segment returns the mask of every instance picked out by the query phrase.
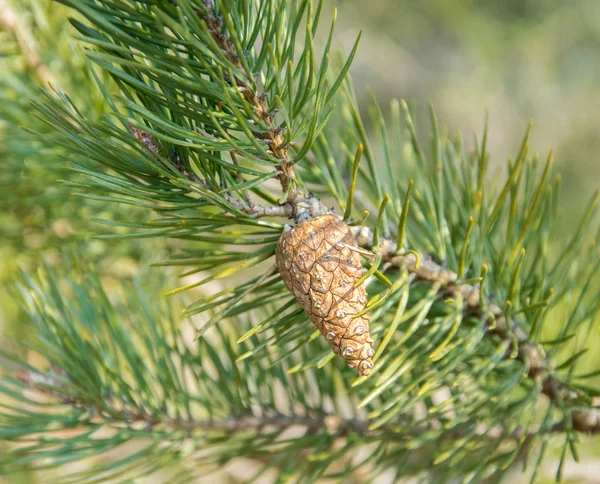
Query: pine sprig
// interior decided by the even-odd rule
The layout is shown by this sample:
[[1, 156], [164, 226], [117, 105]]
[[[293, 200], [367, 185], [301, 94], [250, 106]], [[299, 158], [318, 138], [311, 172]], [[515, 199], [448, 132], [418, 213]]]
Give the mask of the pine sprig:
[[[264, 167], [272, 167], [282, 186], [285, 201], [298, 201], [293, 165], [306, 153], [331, 112], [331, 101], [348, 69], [356, 47], [332, 87], [327, 87], [327, 71], [331, 34], [320, 63], [315, 59], [313, 44], [321, 9], [320, 4], [315, 11], [308, 0], [291, 4], [283, 1], [267, 2], [256, 9], [244, 4], [213, 3], [163, 2], [160, 7], [140, 7], [135, 17], [124, 4], [90, 0], [85, 2], [63, 2], [79, 10], [98, 30], [74, 22], [85, 41], [97, 48], [87, 54], [97, 65], [111, 73], [123, 94], [122, 104], [135, 118], [118, 115], [122, 122], [128, 122], [152, 135], [165, 157], [174, 152], [188, 173], [200, 172], [201, 178], [215, 190], [235, 190], [246, 198], [252, 187], [265, 181]], [[303, 22], [306, 26], [304, 46], [296, 53], [296, 37]], [[259, 50], [252, 44], [259, 35], [262, 45]], [[229, 159], [219, 156], [222, 151], [229, 151]], [[293, 156], [289, 150], [301, 140]], [[144, 41], [148, 35], [154, 39], [151, 44]]]
[[[538, 440], [543, 440], [536, 467], [540, 465], [550, 434], [563, 433], [564, 443], [559, 473], [568, 452], [577, 460], [576, 432], [596, 432], [599, 428], [594, 402], [598, 391], [586, 382], [597, 373], [577, 373], [586, 351], [574, 344], [598, 316], [598, 290], [589, 284], [598, 269], [598, 234], [593, 227], [596, 200], [592, 201], [572, 239], [561, 249], [550, 246], [557, 239], [558, 183], [552, 180], [551, 154], [543, 164], [528, 155], [529, 130], [499, 185], [489, 178], [486, 130], [475, 153], [469, 152], [461, 138], [449, 139], [431, 109], [431, 147], [425, 149], [406, 103], [392, 103], [388, 120], [376, 104], [371, 107], [375, 135], [368, 135], [351, 86], [345, 78], [354, 50], [333, 77], [328, 71], [331, 30], [319, 61], [314, 46], [321, 6], [305, 1], [227, 2], [172, 1], [144, 2], [63, 0], [88, 20], [73, 23], [91, 49], [87, 56], [119, 86], [120, 96], [102, 88], [115, 113], [101, 121], [87, 120], [64, 94], [49, 94], [35, 105], [41, 119], [57, 131], [56, 139], [70, 154], [81, 179], [70, 184], [88, 197], [156, 211], [158, 218], [147, 222], [109, 221], [104, 223], [130, 230], [124, 237], [166, 237], [184, 240], [182, 254], [160, 264], [184, 266], [186, 275], [199, 277], [168, 295], [225, 280], [225, 286], [200, 295], [184, 312], [205, 322], [198, 346], [139, 289], [115, 308], [96, 282], [59, 281], [49, 272], [40, 282], [28, 281], [20, 291], [26, 310], [40, 336], [32, 348], [48, 358], [52, 370], [29, 368], [16, 379], [24, 364], [7, 355], [12, 371], [3, 392], [20, 400], [26, 387], [69, 406], [67, 412], [83, 411], [102, 415], [101, 424], [117, 429], [116, 439], [72, 455], [74, 459], [137, 438], [152, 440], [151, 452], [139, 454], [150, 470], [160, 454], [170, 463], [189, 455], [202, 464], [275, 454], [268, 463], [282, 480], [295, 476], [310, 481], [328, 475], [343, 480], [359, 464], [375, 473], [394, 468], [399, 478], [428, 471], [433, 480], [497, 478], [516, 461], [528, 460]], [[372, 375], [356, 379], [330, 352], [269, 265], [284, 224], [268, 217], [294, 218], [297, 222], [329, 211], [332, 199], [349, 222], [360, 246], [375, 253], [366, 270], [372, 337], [379, 342]], [[7, 439], [33, 432], [19, 406], [11, 406], [19, 424], [7, 428]], [[369, 444], [376, 448], [371, 457], [340, 470], [335, 465]], [[17, 454], [17, 466], [33, 459], [39, 442]], [[306, 427], [298, 438], [279, 440], [292, 424]], [[70, 443], [57, 452], [56, 465], [72, 448]], [[552, 327], [565, 311], [569, 316], [556, 332]], [[44, 426], [57, 423], [55, 413], [42, 418]], [[201, 445], [210, 450], [210, 458], [193, 453]], [[240, 282], [239, 272], [248, 268], [251, 276]], [[132, 417], [144, 426], [141, 431], [130, 424]]]

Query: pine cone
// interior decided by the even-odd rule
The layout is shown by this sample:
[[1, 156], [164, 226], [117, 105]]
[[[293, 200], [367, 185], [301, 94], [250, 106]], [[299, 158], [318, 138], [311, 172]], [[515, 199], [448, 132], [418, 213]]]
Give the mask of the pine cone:
[[284, 284], [293, 295], [325, 338], [333, 345], [334, 352], [341, 355], [348, 363], [351, 368], [356, 368], [361, 375], [369, 374], [373, 365], [371, 358], [374, 353], [369, 332], [370, 317], [366, 314], [355, 318], [365, 307], [368, 299], [364, 285], [355, 286], [364, 273], [358, 253], [350, 248], [357, 246], [353, 234], [340, 217], [331, 214], [327, 214], [300, 223], [290, 230], [283, 233], [278, 242], [276, 260]]

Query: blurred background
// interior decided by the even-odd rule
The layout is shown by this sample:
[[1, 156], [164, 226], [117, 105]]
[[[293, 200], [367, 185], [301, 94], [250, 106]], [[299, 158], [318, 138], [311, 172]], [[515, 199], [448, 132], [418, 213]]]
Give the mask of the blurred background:
[[[563, 182], [563, 221], [566, 234], [600, 182], [600, 2], [596, 0], [342, 0], [335, 2], [327, 0], [323, 12], [338, 7], [338, 21], [334, 44], [348, 53], [360, 27], [365, 31], [351, 72], [364, 114], [373, 95], [384, 107], [393, 98], [405, 98], [425, 120], [425, 105], [431, 100], [441, 121], [452, 132], [460, 130], [467, 142], [482, 135], [485, 113], [489, 111], [489, 146], [492, 163], [500, 164], [516, 154], [528, 121], [534, 120], [530, 148], [542, 156], [552, 147]], [[131, 275], [160, 252], [157, 241], [139, 240], [129, 243], [96, 240], [89, 245], [90, 236], [103, 230], [90, 221], [94, 218], [110, 218], [115, 208], [73, 196], [74, 188], [56, 181], [70, 179], [65, 154], [48, 140], [30, 135], [22, 127], [44, 134], [48, 129], [28, 113], [30, 99], [38, 94], [38, 85], [51, 83], [67, 92], [88, 117], [99, 117], [106, 107], [67, 20], [67, 10], [49, 0], [0, 0], [0, 285], [12, 282], [18, 267], [35, 268], [43, 257], [50, 262], [74, 242], [87, 241], [87, 255], [96, 261], [108, 279]], [[576, 467], [569, 461], [564, 477], [575, 482], [600, 482], [600, 447], [590, 439], [581, 449], [584, 462]], [[23, 319], [6, 291], [0, 292], [0, 332], [16, 336], [23, 328]], [[8, 336], [0, 344], [13, 345]], [[548, 462], [549, 477], [553, 471], [552, 462]], [[428, 131], [423, 127], [420, 131], [424, 137]]]
[[485, 112], [489, 111], [489, 146], [492, 162], [502, 163], [515, 156], [528, 122], [534, 121], [530, 148], [544, 156], [549, 148], [553, 149], [563, 181], [564, 209], [572, 212], [585, 203], [600, 183], [600, 28], [600, 2], [593, 0], [380, 0], [346, 0], [337, 2], [339, 23], [337, 41], [348, 53], [358, 28], [364, 28], [361, 44], [351, 72], [363, 105], [369, 101], [369, 87], [382, 104], [399, 97], [423, 107], [431, 100], [437, 111], [439, 119], [452, 131], [459, 130], [468, 141], [475, 132], [481, 137]]

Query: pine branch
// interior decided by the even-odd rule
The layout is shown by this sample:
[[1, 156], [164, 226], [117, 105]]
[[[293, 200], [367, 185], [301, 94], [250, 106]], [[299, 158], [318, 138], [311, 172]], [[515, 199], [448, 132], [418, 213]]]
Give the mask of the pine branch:
[[317, 414], [309, 416], [280, 414], [264, 415], [242, 414], [227, 418], [202, 420], [191, 418], [173, 417], [169, 415], [153, 415], [141, 407], [133, 407], [113, 396], [105, 396], [103, 400], [104, 407], [69, 395], [67, 390], [60, 391], [64, 384], [66, 376], [56, 369], [44, 374], [29, 370], [17, 374], [17, 379], [26, 384], [30, 388], [60, 401], [60, 404], [69, 405], [75, 408], [84, 409], [95, 419], [99, 419], [110, 425], [126, 428], [134, 427], [143, 424], [147, 429], [172, 431], [184, 431], [189, 437], [198, 431], [225, 432], [230, 433], [250, 430], [275, 429], [280, 432], [295, 426], [300, 426], [311, 432], [319, 432], [325, 429], [330, 434], [340, 438], [352, 433], [358, 433], [366, 437], [381, 435], [386, 429], [371, 431], [367, 421], [340, 418], [337, 414]]
[[[269, 111], [266, 94], [253, 92], [242, 84], [238, 82], [237, 87], [244, 96], [254, 107], [256, 116], [269, 128], [266, 132], [252, 132], [256, 138], [263, 141], [269, 146], [270, 154], [279, 160], [277, 167], [279, 173], [278, 177], [283, 193], [287, 194], [285, 201], [293, 206], [303, 199], [299, 194], [295, 182], [293, 165], [289, 153], [289, 146], [284, 143], [283, 133], [284, 129], [275, 125], [275, 113]], [[205, 21], [213, 38], [228, 58], [239, 70], [243, 70], [242, 63], [236, 52], [235, 46], [229, 37], [223, 33], [222, 28], [223, 22], [219, 17], [214, 15], [212, 0], [205, 0], [206, 13], [197, 12]]]
[[[256, 361], [235, 362], [236, 354], [223, 326], [197, 349], [187, 348], [187, 341], [180, 339], [181, 328], [172, 323], [163, 308], [165, 301], [155, 297], [152, 288], [136, 286], [134, 291], [127, 289], [112, 305], [95, 277], [87, 270], [82, 280], [61, 280], [52, 272], [40, 273], [40, 283], [29, 279], [20, 286], [21, 298], [39, 339], [31, 340], [33, 347], [53, 363], [49, 371], [31, 367], [16, 356], [1, 352], [0, 362], [9, 372], [1, 379], [0, 390], [6, 397], [7, 413], [1, 416], [0, 436], [20, 444], [11, 455], [15, 463], [35, 458], [36, 452], [56, 447], [56, 458], [76, 459], [85, 454], [74, 453], [72, 440], [105, 427], [118, 432], [113, 438], [117, 444], [138, 438], [162, 443], [156, 454], [144, 452], [135, 456], [136, 460], [147, 456], [151, 460], [161, 453], [174, 451], [178, 457], [198, 459], [198, 465], [245, 456], [263, 458], [266, 451], [276, 459], [297, 456], [298, 452], [324, 453], [316, 469], [322, 472], [359, 446], [378, 445], [385, 452], [372, 454], [372, 464], [383, 468], [397, 468], [399, 458], [409, 457], [415, 467], [403, 468], [407, 474], [431, 467], [438, 456], [457, 454], [467, 441], [476, 447], [468, 447], [469, 452], [490, 454], [503, 443], [506, 457], [517, 458], [541, 436], [571, 431], [562, 425], [512, 427], [510, 420], [490, 426], [485, 417], [457, 425], [447, 409], [423, 419], [408, 412], [380, 426], [354, 413], [350, 415], [324, 403], [361, 390], [344, 385], [348, 375], [340, 375], [337, 369], [297, 372], [279, 371], [280, 366]], [[178, 453], [183, 438], [202, 443], [203, 453], [198, 456]], [[35, 440], [40, 428], [71, 431], [64, 437]], [[89, 441], [89, 453], [105, 452], [102, 440]], [[451, 465], [439, 467], [439, 463], [433, 468], [447, 476], [460, 471]], [[295, 353], [293, 362], [302, 362], [307, 356]], [[283, 436], [289, 429], [296, 429], [293, 438]], [[221, 448], [224, 434], [229, 446]], [[251, 330], [257, 327], [249, 322], [245, 327]], [[253, 348], [252, 344], [241, 343], [243, 348]], [[274, 388], [282, 388], [276, 398]], [[346, 450], [338, 454], [339, 444]]]
[[[540, 383], [542, 392], [557, 406], [563, 407], [565, 403], [581, 399], [584, 393], [566, 387], [550, 373], [550, 365], [541, 346], [533, 342], [514, 320], [507, 323], [504, 311], [488, 298], [483, 298], [477, 285], [461, 283], [457, 274], [438, 264], [430, 258], [418, 261], [413, 253], [407, 253], [406, 247], [399, 251], [395, 241], [383, 239], [373, 246], [373, 231], [366, 226], [352, 227], [359, 246], [372, 251], [381, 256], [384, 263], [401, 270], [405, 269], [416, 275], [417, 279], [435, 284], [441, 297], [454, 297], [460, 293], [465, 305], [464, 310], [466, 315], [471, 315], [486, 320], [489, 336], [496, 337], [508, 344], [509, 349], [505, 355], [505, 359], [515, 359], [522, 362], [528, 370], [528, 377]], [[570, 416], [574, 431], [591, 434], [600, 432], [600, 424], [597, 408], [574, 410]], [[553, 426], [554, 431], [565, 430], [564, 422]]]
[[[288, 201], [278, 205], [260, 205], [253, 202], [248, 198], [244, 200], [235, 198], [225, 193], [224, 196], [231, 205], [243, 213], [249, 215], [253, 218], [270, 217], [298, 218], [299, 219], [312, 216], [317, 213], [324, 213], [328, 210], [314, 197], [303, 197], [298, 194], [293, 197], [293, 201]], [[132, 132], [137, 140], [144, 145], [147, 152], [152, 154], [154, 157], [158, 157], [161, 153], [154, 137], [137, 127], [130, 125]], [[193, 182], [208, 190], [212, 189], [193, 172], [188, 171], [188, 170], [175, 153], [167, 157], [175, 168], [184, 176]], [[287, 179], [286, 183], [291, 182], [291, 179]]]
[[[420, 280], [435, 284], [441, 297], [454, 297], [460, 293], [465, 305], [465, 314], [485, 319], [489, 336], [494, 336], [509, 344], [510, 349], [504, 356], [508, 359], [515, 359], [525, 364], [528, 369], [528, 377], [540, 382], [542, 392], [556, 405], [562, 406], [567, 402], [581, 398], [583, 394], [567, 388], [549, 372], [550, 366], [541, 345], [532, 342], [524, 331], [513, 321], [508, 325], [503, 310], [487, 298], [483, 299], [478, 285], [460, 283], [458, 275], [429, 258], [418, 261], [415, 255], [404, 248], [399, 252], [395, 241], [383, 239], [374, 245], [374, 231], [364, 225], [351, 228], [359, 246], [381, 256], [383, 263], [400, 270], [406, 269]], [[249, 214], [256, 218], [277, 216], [284, 217], [292, 217], [296, 210], [295, 206], [298, 202], [298, 197], [292, 202], [278, 206], [259, 206], [237, 201], [236, 206], [245, 213]], [[573, 430], [585, 433], [594, 433], [599, 432], [600, 426], [595, 408], [572, 413]], [[314, 203], [319, 207], [315, 211], [324, 213], [329, 211], [316, 199]], [[554, 425], [553, 429], [565, 428], [564, 423]], [[155, 146], [154, 142], [150, 141], [151, 146]]]
[[[227, 418], [202, 420], [191, 418], [174, 417], [167, 415], [154, 416], [141, 407], [132, 407], [113, 396], [105, 396], [103, 401], [106, 405], [101, 407], [96, 404], [69, 395], [68, 390], [61, 390], [68, 378], [61, 370], [51, 370], [44, 374], [31, 370], [22, 371], [16, 375], [17, 379], [25, 384], [31, 389], [56, 399], [62, 404], [85, 410], [95, 419], [100, 419], [107, 424], [129, 428], [143, 424], [147, 429], [175, 431], [183, 431], [190, 437], [197, 431], [208, 431], [234, 433], [252, 429], [260, 432], [263, 428], [276, 429], [281, 432], [291, 427], [300, 426], [311, 432], [326, 430], [329, 434], [339, 438], [355, 433], [367, 438], [380, 437], [384, 434], [391, 436], [397, 431], [397, 425], [381, 427], [377, 429], [371, 429], [368, 421], [355, 419], [346, 419], [332, 413], [323, 413], [311, 415], [290, 415], [282, 414], [266, 415], [242, 414]], [[593, 412], [577, 412], [573, 414], [573, 426], [574, 430], [590, 434], [600, 433], [600, 423], [597, 409]], [[519, 427], [511, 436], [514, 441], [531, 440], [540, 433], [540, 429], [532, 429], [527, 434]], [[550, 433], [563, 433], [567, 430], [561, 421], [550, 428]], [[491, 440], [502, 436], [497, 427], [483, 434]], [[459, 431], [445, 437], [449, 439], [463, 437]], [[433, 422], [432, 425], [440, 425], [440, 422]]]
[[[258, 117], [269, 129], [265, 132], [252, 132], [258, 141], [264, 141], [269, 147], [269, 153], [279, 160], [277, 177], [280, 183], [284, 197], [284, 204], [280, 207], [263, 207], [254, 205], [250, 203], [237, 202], [236, 206], [245, 213], [249, 214], [256, 218], [266, 216], [280, 216], [295, 218], [296, 222], [329, 212], [328, 208], [321, 204], [317, 198], [298, 191], [295, 179], [294, 165], [289, 152], [290, 144], [286, 144], [283, 136], [285, 129], [275, 125], [275, 112], [269, 111], [266, 93], [253, 92], [244, 85], [238, 82], [237, 85], [239, 90], [255, 109], [255, 113]], [[222, 30], [223, 22], [219, 17], [214, 15], [212, 0], [205, 0], [206, 13], [197, 12], [205, 21], [213, 38], [228, 58], [239, 70], [243, 70], [242, 63], [231, 40]]]
[[[86, 424], [93, 422], [92, 430], [102, 426], [116, 431], [129, 431], [143, 439], [152, 434], [159, 435], [164, 449], [178, 442], [180, 433], [188, 438], [206, 442], [207, 436], [213, 434], [217, 436], [215, 441], [220, 443], [220, 435], [227, 435], [228, 440], [236, 439], [236, 435], [253, 435], [256, 440], [264, 439], [276, 445], [289, 445], [290, 439], [282, 437], [287, 432], [298, 436], [296, 440], [306, 440], [310, 442], [315, 436], [321, 442], [320, 451], [324, 451], [323, 443], [329, 440], [331, 448], [329, 452], [336, 455], [336, 448], [381, 443], [402, 445], [410, 440], [433, 430], [424, 426], [413, 428], [406, 432], [402, 425], [387, 426], [374, 430], [369, 428], [368, 421], [343, 418], [336, 414], [289, 415], [276, 413], [269, 415], [240, 414], [227, 418], [200, 419], [151, 415], [144, 410], [128, 408], [122, 401], [108, 396], [103, 399], [103, 408], [71, 397], [68, 391], [61, 395], [60, 387], [66, 380], [64, 374], [55, 370], [42, 374], [32, 370], [20, 372], [16, 377], [32, 390], [59, 400], [61, 404], [74, 406], [78, 411], [85, 410], [89, 416], [85, 418], [79, 418], [77, 427], [69, 430], [79, 430], [85, 435]], [[515, 461], [523, 460], [543, 429], [535, 428], [526, 431], [520, 428], [508, 433], [502, 428], [496, 427], [484, 431], [479, 429], [478, 441], [494, 446], [515, 447]], [[436, 447], [463, 439], [470, 434], [457, 430], [444, 434], [443, 440], [432, 442], [431, 447], [425, 446], [410, 449], [408, 457], [416, 469], [431, 465]], [[272, 452], [262, 454], [258, 452], [254, 458], [272, 466], [281, 460]], [[354, 467], [353, 459], [349, 455], [344, 466], [351, 472]], [[546, 432], [560, 433], [566, 430], [559, 425], [555, 425]], [[186, 460], [194, 459], [196, 455], [185, 453]], [[314, 453], [303, 451], [309, 460]], [[138, 460], [143, 454], [126, 458]], [[202, 453], [208, 450], [205, 442]], [[366, 471], [364, 462], [359, 467]], [[441, 422], [431, 422], [437, 427]], [[61, 441], [48, 439], [56, 444]], [[375, 455], [368, 460], [377, 459]], [[503, 472], [498, 469], [497, 476]]]
[[[193, 350], [180, 340], [182, 328], [148, 311], [157, 298], [127, 307], [135, 321], [115, 315], [103, 296], [87, 302], [88, 292], [71, 283], [72, 298], [63, 298], [53, 283], [41, 288], [27, 284], [21, 295], [38, 332], [37, 349], [69, 372], [75, 400], [101, 410], [105, 398], [129, 402], [125, 412], [138, 417], [154, 437], [166, 426], [205, 430], [214, 422], [228, 432], [259, 427], [263, 418], [279, 419], [278, 432], [294, 419], [304, 419], [309, 432], [278, 450], [277, 459], [296, 461], [280, 468], [282, 479], [297, 474], [314, 481], [366, 439], [378, 446], [372, 457], [376, 469], [395, 468], [399, 476], [430, 472], [432, 480], [481, 479], [510, 467], [526, 448], [554, 433], [564, 433], [563, 459], [568, 449], [577, 460], [576, 431], [597, 432], [592, 398], [598, 391], [585, 385], [574, 369], [582, 352], [563, 345], [598, 313], [597, 294], [586, 287], [598, 267], [577, 257], [585, 252], [593, 204], [556, 263], [547, 249], [556, 234], [557, 188], [549, 179], [551, 156], [540, 171], [537, 158], [527, 157], [527, 135], [501, 187], [486, 180], [486, 136], [473, 156], [460, 139], [451, 141], [439, 128], [432, 109], [431, 153], [421, 148], [407, 105], [394, 103], [388, 120], [373, 104], [373, 135], [367, 135], [351, 86], [344, 80], [355, 48], [328, 87], [330, 32], [320, 64], [315, 60], [314, 40], [321, 4], [267, 0], [259, 2], [164, 0], [150, 4], [112, 0], [60, 0], [80, 11], [88, 23], [72, 22], [91, 47], [88, 57], [116, 81], [121, 97], [102, 86], [115, 116], [98, 123], [86, 119], [66, 96], [35, 102], [40, 117], [61, 134], [60, 140], [81, 180], [69, 183], [88, 197], [154, 210], [158, 217], [148, 221], [105, 220], [104, 224], [128, 230], [103, 237], [169, 237], [182, 239], [182, 253], [159, 264], [183, 266], [187, 281], [168, 295], [226, 279], [224, 286], [197, 295], [183, 315], [197, 315], [210, 331]], [[372, 374], [357, 380], [332, 355], [275, 273], [253, 269], [264, 263], [268, 268], [285, 225], [268, 217], [294, 218], [296, 222], [330, 211], [322, 201], [333, 199], [361, 245], [378, 256], [368, 261], [370, 332], [377, 343]], [[258, 456], [272, 444], [237, 432], [224, 451], [210, 438], [207, 445], [220, 463], [239, 455]], [[561, 302], [571, 313], [546, 354], [538, 337], [549, 309]], [[338, 418], [348, 438], [339, 453], [327, 432], [317, 432], [330, 418]], [[27, 413], [17, 407], [19, 432], [32, 433]], [[403, 248], [405, 244], [424, 256], [420, 264]], [[569, 356], [553, 369], [556, 348]], [[550, 398], [547, 410], [539, 411], [540, 393]], [[477, 276], [484, 263], [491, 269], [484, 280]], [[316, 454], [298, 463], [298, 452]], [[274, 394], [280, 386], [285, 412]], [[282, 191], [266, 184], [277, 179]], [[193, 389], [183, 376], [192, 372]], [[363, 211], [378, 214], [373, 223]], [[534, 257], [523, 260], [523, 247]], [[56, 417], [43, 414], [44, 425]], [[255, 270], [244, 280], [240, 271]], [[10, 394], [24, 399], [20, 388]], [[415, 452], [424, 456], [412, 465]], [[118, 407], [103, 409], [118, 415]]]
[[[457, 274], [427, 257], [420, 261], [406, 248], [398, 252], [397, 242], [387, 239], [382, 239], [374, 246], [374, 231], [365, 225], [351, 228], [359, 246], [381, 256], [383, 263], [400, 270], [406, 269], [420, 280], [435, 284], [441, 297], [454, 297], [459, 293], [465, 305], [465, 316], [473, 316], [486, 321], [489, 336], [498, 338], [510, 346], [504, 358], [517, 360], [526, 365], [528, 377], [540, 383], [542, 392], [556, 405], [561, 407], [566, 403], [582, 398], [583, 393], [568, 389], [552, 375], [542, 346], [531, 341], [527, 334], [513, 321], [508, 324], [503, 310], [488, 298], [482, 296], [478, 285], [461, 283]], [[298, 196], [291, 202], [277, 206], [263, 206], [237, 200], [230, 200], [239, 209], [255, 218], [276, 216], [292, 218], [298, 211], [297, 204], [304, 199]], [[573, 430], [585, 433], [597, 433], [599, 426], [595, 408], [572, 413]], [[330, 211], [317, 199], [313, 198], [312, 202], [316, 208], [309, 211], [311, 215]], [[152, 137], [146, 134], [145, 142], [153, 152], [157, 149]], [[230, 56], [234, 59], [235, 53], [230, 51]]]

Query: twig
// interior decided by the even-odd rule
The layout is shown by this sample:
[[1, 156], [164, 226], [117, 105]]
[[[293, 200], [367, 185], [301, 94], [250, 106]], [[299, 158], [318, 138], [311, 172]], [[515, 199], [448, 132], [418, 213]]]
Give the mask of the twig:
[[[228, 194], [222, 195], [233, 205], [239, 210], [256, 218], [267, 217], [279, 217], [291, 218], [295, 215], [294, 205], [288, 202], [281, 205], [272, 206], [258, 205], [247, 199], [242, 200], [235, 198]], [[129, 125], [131, 130], [137, 140], [145, 146], [144, 150], [159, 159], [160, 155], [160, 151], [153, 136], [133, 125]], [[211, 188], [193, 172], [189, 172], [181, 160], [176, 153], [170, 155], [168, 158], [176, 169], [188, 179], [210, 190]]]
[[[488, 333], [510, 343], [517, 342], [517, 348], [513, 348], [513, 355], [506, 355], [526, 364], [528, 368], [528, 377], [541, 383], [541, 392], [557, 405], [581, 397], [579, 392], [568, 389], [549, 372], [549, 365], [542, 347], [529, 339], [528, 335], [515, 323], [507, 324], [503, 310], [491, 301], [485, 301], [485, 306], [481, 305], [479, 290], [478, 286], [466, 284], [457, 284], [458, 275], [429, 258], [420, 261], [417, 268], [415, 255], [404, 250], [399, 251], [395, 242], [387, 239], [380, 240], [377, 246], [373, 246], [373, 230], [364, 226], [351, 227], [359, 246], [381, 255], [383, 262], [397, 268], [402, 268], [416, 275], [417, 279], [438, 284], [441, 292], [449, 296], [460, 294], [464, 301], [466, 313], [486, 320], [488, 327]], [[600, 420], [597, 409], [586, 408], [570, 413], [574, 430], [586, 433], [600, 433]]]
[[[429, 430], [439, 427], [439, 422], [430, 421], [410, 428], [398, 423], [372, 430], [367, 420], [342, 418], [338, 415], [311, 412], [305, 415], [292, 414], [288, 415], [277, 412], [267, 415], [255, 415], [250, 412], [230, 417], [215, 419], [174, 418], [163, 412], [157, 415], [138, 407], [130, 408], [122, 400], [112, 397], [102, 399], [104, 405], [88, 404], [78, 399], [61, 394], [60, 382], [69, 381], [64, 373], [53, 371], [45, 375], [29, 370], [19, 373], [17, 377], [31, 388], [58, 399], [61, 403], [85, 409], [89, 415], [88, 419], [78, 419], [79, 427], [83, 429], [92, 425], [111, 428], [115, 430], [143, 429], [142, 438], [147, 437], [149, 432], [156, 432], [163, 443], [168, 445], [172, 437], [179, 443], [181, 433], [190, 439], [202, 439], [204, 453], [210, 444], [211, 433], [219, 442], [225, 434], [228, 438], [235, 434], [253, 432], [258, 436], [268, 436], [268, 442], [289, 441], [288, 431], [295, 430], [299, 440], [304, 436], [318, 436], [322, 451], [327, 438], [331, 439], [330, 445], [338, 448], [347, 441], [366, 445], [373, 443], [388, 442], [393, 450], [394, 442], [406, 448], [406, 441], [421, 436]], [[526, 432], [520, 427], [509, 433], [501, 424], [477, 432], [482, 450], [491, 446], [511, 445], [517, 453], [514, 462], [522, 459], [541, 434], [541, 428], [534, 428]], [[435, 449], [439, 449], [442, 442], [451, 445], [466, 435], [473, 435], [469, 429], [454, 429], [408, 450], [410, 462], [422, 461], [421, 468], [434, 465]], [[267, 466], [277, 454], [263, 452], [259, 447], [255, 455], [249, 455]], [[305, 448], [294, 446], [300, 458], [305, 458], [314, 444], [314, 439], [309, 439]], [[551, 433], [561, 433], [567, 431], [563, 425], [557, 424], [544, 432]], [[499, 470], [483, 482], [498, 482]], [[336, 459], [349, 459], [352, 466], [352, 453], [345, 453]], [[43, 433], [33, 438], [43, 441]], [[52, 433], [52, 427], [48, 426], [48, 431]], [[599, 431], [596, 424], [593, 431]], [[134, 431], [130, 436], [136, 438]]]
[[[295, 176], [293, 165], [289, 152], [288, 146], [284, 143], [283, 130], [275, 125], [275, 117], [273, 112], [269, 111], [266, 94], [260, 94], [251, 91], [245, 86], [238, 82], [238, 88], [248, 102], [254, 106], [255, 113], [258, 117], [268, 128], [267, 132], [254, 132], [254, 136], [263, 141], [268, 145], [272, 155], [280, 161], [277, 167], [279, 173], [278, 177], [283, 193], [287, 193], [286, 202], [295, 205], [303, 201], [305, 196], [299, 193], [294, 180]], [[198, 11], [198, 15], [202, 17], [215, 41], [225, 55], [239, 70], [243, 72], [243, 66], [238, 56], [234, 45], [230, 38], [223, 33], [222, 22], [220, 18], [213, 14], [212, 2], [205, 2], [206, 14]]]
[[120, 399], [113, 396], [103, 399], [103, 407], [87, 402], [79, 398], [69, 395], [66, 386], [71, 382], [66, 374], [60, 370], [52, 369], [46, 374], [28, 370], [18, 373], [17, 378], [31, 388], [57, 399], [62, 404], [87, 409], [91, 415], [99, 416], [108, 423], [129, 426], [134, 424], [145, 423], [148, 428], [167, 428], [173, 430], [182, 430], [191, 435], [197, 431], [225, 432], [230, 433], [253, 429], [259, 430], [270, 428], [283, 430], [293, 426], [301, 426], [315, 433], [326, 428], [329, 434], [341, 437], [357, 432], [363, 435], [379, 435], [382, 431], [371, 431], [367, 421], [355, 419], [345, 419], [333, 414], [323, 414], [307, 416], [278, 414], [261, 416], [249, 414], [226, 418], [201, 420], [190, 418], [175, 418], [166, 414], [154, 415], [141, 407], [122, 404]]
[[34, 41], [28, 33], [27, 29], [23, 24], [16, 11], [9, 4], [7, 0], [0, 0], [0, 25], [4, 31], [11, 35], [16, 40], [23, 55], [23, 58], [27, 66], [38, 75], [43, 84], [54, 83], [55, 79], [53, 74], [42, 62], [41, 56], [33, 47]]
[[[234, 417], [201, 420], [192, 418], [172, 417], [164, 413], [158, 415], [152, 414], [142, 407], [125, 405], [122, 400], [113, 396], [102, 399], [105, 405], [101, 407], [70, 395], [65, 385], [70, 383], [65, 373], [52, 368], [48, 373], [44, 374], [29, 370], [18, 373], [17, 378], [34, 390], [57, 399], [62, 404], [85, 409], [92, 415], [100, 418], [110, 425], [127, 427], [142, 423], [148, 428], [159, 430], [183, 431], [190, 436], [196, 432], [219, 432], [232, 433], [255, 429], [258, 432], [272, 430], [282, 431], [295, 426], [300, 426], [311, 432], [319, 432], [325, 429], [328, 434], [339, 438], [346, 437], [353, 433], [368, 438], [380, 439], [383, 434], [393, 438], [394, 434], [400, 440], [407, 439], [403, 429], [398, 433], [398, 424], [389, 427], [383, 426], [372, 430], [368, 421], [356, 418], [351, 419], [343, 418], [336, 414], [323, 413], [303, 415], [274, 413], [270, 415], [241, 414]], [[526, 434], [519, 427], [506, 438], [518, 442], [540, 435], [540, 429], [536, 428]], [[481, 435], [491, 439], [497, 439], [503, 435], [503, 427], [497, 426], [484, 431]], [[552, 433], [561, 433], [567, 431], [562, 423], [557, 423], [548, 430]], [[411, 431], [419, 433], [431, 428], [428, 424], [414, 427]], [[585, 429], [594, 433], [600, 432], [600, 426], [596, 421], [593, 426]], [[456, 430], [445, 437], [455, 439], [461, 436], [461, 432]]]
[[229, 199], [228, 201], [241, 211], [255, 218], [268, 217], [277, 217], [292, 218], [294, 213], [294, 208], [292, 204], [286, 203], [282, 205], [272, 206], [268, 206], [255, 204], [250, 201], [244, 201], [237, 199]]

